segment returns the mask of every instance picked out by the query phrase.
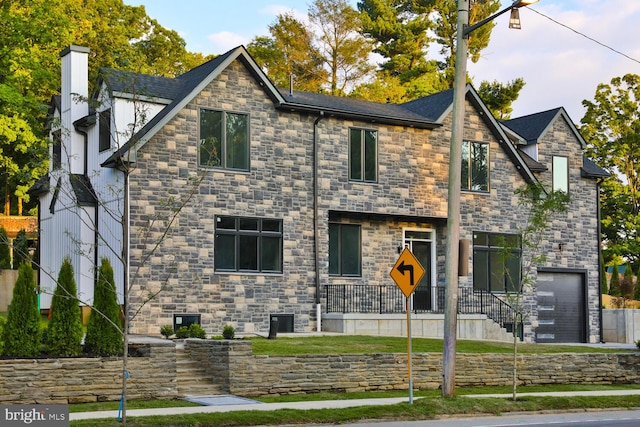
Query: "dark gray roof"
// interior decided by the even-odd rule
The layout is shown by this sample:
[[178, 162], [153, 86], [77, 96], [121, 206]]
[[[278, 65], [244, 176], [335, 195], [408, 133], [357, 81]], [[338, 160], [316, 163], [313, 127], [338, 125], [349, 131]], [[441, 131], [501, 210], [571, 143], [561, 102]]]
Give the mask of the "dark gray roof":
[[604, 169], [600, 167], [594, 162], [585, 156], [583, 156], [583, 165], [581, 169], [581, 174], [583, 177], [594, 178], [606, 178], [612, 175]]
[[154, 97], [174, 100], [181, 92], [184, 86], [185, 80], [141, 74], [107, 68], [101, 68], [99, 71], [100, 77], [112, 92], [118, 92], [132, 94], [147, 97]]
[[279, 89], [280, 94], [284, 97], [285, 102], [277, 108], [293, 110], [298, 109], [316, 113], [322, 111], [328, 114], [344, 117], [376, 121], [393, 124], [410, 125], [423, 128], [433, 128], [439, 125], [435, 121], [400, 105], [396, 104], [380, 103], [351, 98], [314, 93]]
[[411, 101], [401, 104], [402, 107], [431, 120], [436, 121], [441, 121], [442, 115], [446, 113], [452, 105], [453, 101], [453, 89], [443, 91]]
[[522, 158], [526, 164], [528, 168], [534, 172], [543, 172], [549, 169], [546, 166], [539, 162], [535, 160], [525, 152], [521, 150], [517, 150]]
[[539, 138], [543, 135], [545, 131], [555, 118], [563, 109], [561, 108], [558, 108], [549, 110], [508, 120], [499, 121], [504, 125], [525, 139], [528, 144], [536, 143]]

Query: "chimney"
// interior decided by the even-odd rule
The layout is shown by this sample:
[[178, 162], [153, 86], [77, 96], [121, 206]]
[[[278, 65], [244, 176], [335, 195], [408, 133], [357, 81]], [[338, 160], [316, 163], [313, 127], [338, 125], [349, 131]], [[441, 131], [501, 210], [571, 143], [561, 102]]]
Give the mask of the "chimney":
[[88, 115], [88, 58], [89, 48], [72, 45], [61, 52], [61, 116], [62, 138], [62, 167], [65, 171], [68, 167], [70, 173], [84, 174], [86, 150], [84, 136], [74, 130], [73, 122]]

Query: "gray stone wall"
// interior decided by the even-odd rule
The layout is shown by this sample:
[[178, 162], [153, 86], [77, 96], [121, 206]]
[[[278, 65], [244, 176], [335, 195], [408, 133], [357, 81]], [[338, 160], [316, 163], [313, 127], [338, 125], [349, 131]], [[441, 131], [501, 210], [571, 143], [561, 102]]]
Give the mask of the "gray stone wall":
[[[229, 393], [244, 396], [257, 396], [271, 394], [289, 394], [331, 391], [347, 392], [377, 390], [402, 390], [408, 388], [406, 354], [366, 354], [273, 356], [253, 355], [250, 342], [238, 341], [193, 341], [192, 346], [194, 352], [200, 355], [202, 363], [210, 366], [211, 371], [219, 375], [219, 384], [225, 384]], [[603, 354], [599, 353], [562, 353], [558, 354], [518, 354], [518, 385], [549, 384], [590, 384], [635, 383], [640, 380], [640, 355], [636, 353]], [[457, 354], [456, 359], [456, 383], [459, 387], [506, 385], [512, 385], [512, 354]], [[415, 389], [434, 389], [440, 387], [442, 380], [442, 355], [437, 353], [413, 353], [413, 383]]]
[[[436, 230], [436, 286], [444, 283], [450, 117], [434, 130], [398, 127], [326, 116], [317, 121], [318, 166], [318, 273], [315, 272], [313, 183], [314, 123], [318, 117], [278, 109], [240, 62], [235, 62], [218, 76], [140, 150], [131, 182], [132, 255], [133, 271], [132, 307], [141, 308], [131, 327], [134, 333], [157, 334], [163, 324], [172, 324], [174, 314], [201, 314], [201, 323], [209, 335], [221, 333], [224, 324], [232, 324], [241, 333], [268, 333], [270, 314], [293, 314], [295, 332], [316, 330], [316, 273], [322, 296], [326, 284], [356, 283], [377, 285], [391, 282], [389, 272], [397, 258], [397, 247], [402, 245], [403, 227], [420, 227]], [[490, 142], [491, 192], [462, 194], [461, 238], [471, 239], [473, 231], [515, 232], [522, 223], [513, 191], [525, 182], [478, 112], [468, 103], [465, 139]], [[283, 272], [279, 274], [235, 274], [214, 272], [215, 215], [228, 215], [283, 219]], [[560, 221], [549, 236], [549, 249], [561, 242], [572, 243], [561, 255], [550, 252], [549, 264], [589, 270], [589, 341], [598, 341], [597, 262], [595, 231], [595, 184], [572, 175], [571, 189], [577, 196], [568, 219]], [[245, 113], [250, 115], [250, 171], [244, 172], [216, 169], [205, 171], [198, 168], [198, 111], [202, 107]], [[328, 224], [329, 219], [362, 224], [362, 276], [354, 278], [334, 277], [328, 275]], [[375, 129], [378, 136], [378, 183], [359, 183], [348, 180], [348, 144], [349, 128]], [[551, 151], [571, 145], [572, 172], [580, 174], [575, 162], [582, 159], [577, 142], [565, 140], [568, 129], [560, 128], [549, 133], [547, 145]], [[172, 217], [172, 207], [189, 198], [187, 205], [173, 223], [167, 236], [164, 232]], [[205, 172], [195, 192], [192, 179]], [[470, 286], [472, 270], [469, 276], [460, 278], [461, 285]], [[526, 336], [531, 339], [534, 329], [529, 325]], [[158, 296], [145, 303], [149, 294]]]
[[[10, 359], [0, 360], [0, 401], [4, 404], [14, 403], [27, 404], [61, 404], [119, 400], [122, 392], [122, 358], [107, 358], [18, 359]], [[127, 383], [127, 393], [129, 400], [165, 398], [171, 399], [177, 397], [176, 366], [176, 357], [175, 346], [173, 342], [153, 340], [153, 342], [131, 343], [131, 354], [136, 356], [128, 358], [128, 369], [130, 377]]]

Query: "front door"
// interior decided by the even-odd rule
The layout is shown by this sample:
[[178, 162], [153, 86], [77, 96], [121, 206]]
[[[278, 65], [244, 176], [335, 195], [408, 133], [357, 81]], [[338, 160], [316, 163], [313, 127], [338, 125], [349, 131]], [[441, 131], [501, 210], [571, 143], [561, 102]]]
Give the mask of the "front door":
[[405, 244], [424, 268], [425, 272], [420, 281], [416, 287], [412, 297], [413, 310], [418, 311], [429, 311], [433, 309], [432, 284], [432, 248], [433, 242], [432, 235], [432, 231], [427, 231], [405, 230]]

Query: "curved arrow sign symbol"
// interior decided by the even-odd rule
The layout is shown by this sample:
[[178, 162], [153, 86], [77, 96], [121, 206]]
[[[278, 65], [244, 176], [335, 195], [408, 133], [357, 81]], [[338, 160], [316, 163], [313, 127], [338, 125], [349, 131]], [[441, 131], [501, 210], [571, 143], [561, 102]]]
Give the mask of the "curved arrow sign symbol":
[[414, 287], [414, 266], [409, 264], [410, 265], [405, 265], [404, 259], [397, 267], [396, 269], [404, 276], [406, 271], [409, 271], [410, 279], [409, 278], [410, 283], [410, 287]]

